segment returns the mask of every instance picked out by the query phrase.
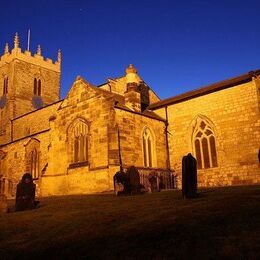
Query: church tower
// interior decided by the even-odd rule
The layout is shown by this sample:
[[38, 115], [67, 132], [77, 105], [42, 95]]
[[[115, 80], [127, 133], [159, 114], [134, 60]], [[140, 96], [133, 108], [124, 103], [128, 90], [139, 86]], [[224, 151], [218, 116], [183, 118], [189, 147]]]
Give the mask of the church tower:
[[18, 34], [16, 33], [14, 40], [14, 45], [12, 50], [9, 50], [9, 46], [6, 42], [4, 53], [0, 58], [0, 145], [11, 141], [11, 120], [29, 112], [30, 112], [60, 100], [60, 85], [61, 63], [61, 52], [58, 51], [57, 61], [53, 62], [51, 59], [43, 57], [41, 48], [39, 44], [35, 54], [33, 54], [28, 50], [22, 51], [20, 47]]

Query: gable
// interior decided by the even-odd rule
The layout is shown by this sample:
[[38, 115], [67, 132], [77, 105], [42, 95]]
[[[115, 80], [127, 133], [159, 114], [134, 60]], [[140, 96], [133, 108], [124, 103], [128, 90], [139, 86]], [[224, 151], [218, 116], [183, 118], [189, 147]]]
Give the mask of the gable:
[[63, 101], [60, 107], [60, 108], [64, 108], [64, 107], [76, 105], [78, 103], [91, 98], [97, 95], [97, 92], [89, 82], [85, 81], [82, 77], [78, 76], [74, 82], [67, 95]]

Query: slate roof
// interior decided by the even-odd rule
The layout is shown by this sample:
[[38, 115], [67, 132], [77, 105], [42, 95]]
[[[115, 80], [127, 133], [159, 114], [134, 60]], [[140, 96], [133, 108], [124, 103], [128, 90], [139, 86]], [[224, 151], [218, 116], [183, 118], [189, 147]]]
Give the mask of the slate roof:
[[163, 100], [152, 104], [147, 108], [153, 110], [157, 109], [170, 105], [178, 103], [194, 98], [212, 93], [218, 91], [232, 87], [236, 86], [240, 84], [246, 83], [251, 81], [253, 76], [254, 77], [260, 75], [260, 69], [252, 71], [251, 71], [245, 74], [225, 80], [209, 85], [188, 92], [169, 98]]

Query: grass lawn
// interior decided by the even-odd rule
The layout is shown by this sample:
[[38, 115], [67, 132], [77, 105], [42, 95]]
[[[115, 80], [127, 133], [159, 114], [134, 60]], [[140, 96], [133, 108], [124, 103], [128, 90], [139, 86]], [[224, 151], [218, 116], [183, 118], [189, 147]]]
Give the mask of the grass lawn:
[[117, 258], [162, 259], [160, 258], [183, 259], [233, 258], [242, 259], [260, 259], [260, 186], [241, 186], [199, 190], [200, 195], [197, 199], [183, 200], [180, 191], [168, 191], [157, 193], [125, 197], [117, 197], [111, 194], [50, 197], [41, 199], [40, 208], [35, 210], [22, 212], [13, 212], [0, 216], [0, 259], [20, 257], [30, 259], [43, 257], [51, 259], [56, 258], [112, 259]]

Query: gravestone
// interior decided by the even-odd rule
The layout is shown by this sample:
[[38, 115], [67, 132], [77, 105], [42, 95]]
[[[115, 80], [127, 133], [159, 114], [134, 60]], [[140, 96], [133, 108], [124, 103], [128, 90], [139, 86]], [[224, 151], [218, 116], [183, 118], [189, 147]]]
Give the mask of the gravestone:
[[7, 213], [8, 211], [7, 198], [4, 194], [0, 194], [0, 214]]
[[149, 182], [150, 182], [151, 192], [154, 192], [158, 191], [157, 178], [158, 177], [154, 174], [150, 174], [148, 178]]
[[189, 153], [188, 155], [183, 157], [182, 162], [182, 192], [183, 198], [193, 198], [197, 196], [197, 163], [195, 158]]
[[[144, 189], [144, 187], [140, 182], [140, 175], [136, 167], [132, 166], [127, 169], [126, 173], [121, 170], [117, 172], [114, 176], [114, 187], [116, 195], [128, 195], [141, 193], [142, 189]], [[124, 185], [123, 186], [123, 190], [121, 189], [120, 184]]]
[[32, 177], [30, 173], [25, 173], [22, 178], [22, 180], [18, 183], [16, 193], [16, 199], [15, 210], [17, 211], [21, 211], [30, 209], [34, 209], [38, 203], [38, 202], [35, 201], [35, 189], [36, 185], [33, 182]]
[[141, 191], [140, 175], [138, 169], [134, 166], [130, 166], [127, 170], [126, 174], [127, 178], [126, 187], [126, 192], [128, 192], [130, 194], [140, 193]]
[[117, 172], [114, 176], [114, 190], [116, 195], [119, 196], [123, 194], [124, 194], [124, 188], [127, 181], [127, 177], [124, 171], [121, 168], [121, 170]]

